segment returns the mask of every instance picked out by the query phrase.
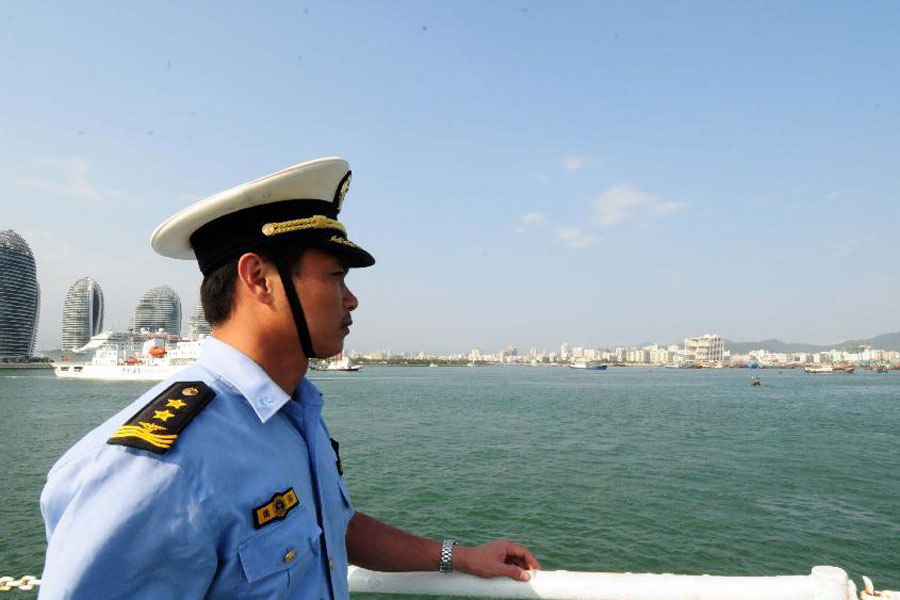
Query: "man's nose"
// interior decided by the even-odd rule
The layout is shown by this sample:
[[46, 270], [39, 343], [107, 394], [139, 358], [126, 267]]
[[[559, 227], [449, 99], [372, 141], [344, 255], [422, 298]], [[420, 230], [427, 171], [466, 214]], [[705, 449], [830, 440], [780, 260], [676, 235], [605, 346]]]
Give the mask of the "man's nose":
[[344, 303], [348, 311], [354, 311], [358, 306], [358, 299], [346, 285], [344, 287]]

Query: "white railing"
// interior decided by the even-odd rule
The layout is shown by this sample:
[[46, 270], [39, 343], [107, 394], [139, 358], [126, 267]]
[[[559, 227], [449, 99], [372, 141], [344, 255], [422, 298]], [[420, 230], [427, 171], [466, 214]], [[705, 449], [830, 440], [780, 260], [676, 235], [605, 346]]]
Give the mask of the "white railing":
[[459, 573], [384, 573], [351, 567], [349, 575], [350, 592], [354, 592], [554, 600], [856, 600], [856, 587], [841, 567], [816, 566], [808, 576], [733, 577], [728, 576], [541, 571], [532, 572], [532, 579], [525, 583], [505, 578], [483, 579]]
[[[351, 592], [553, 600], [857, 600], [857, 588], [842, 568], [818, 565], [806, 576], [736, 577], [727, 576], [577, 572], [561, 571], [533, 571], [531, 581], [523, 583], [504, 578], [484, 579], [457, 573], [390, 573], [370, 571], [350, 566], [348, 578]], [[0, 591], [30, 590], [42, 582], [33, 576], [19, 578], [0, 576]], [[865, 588], [859, 593], [858, 600], [900, 600], [900, 591], [875, 591], [869, 578], [863, 577]]]

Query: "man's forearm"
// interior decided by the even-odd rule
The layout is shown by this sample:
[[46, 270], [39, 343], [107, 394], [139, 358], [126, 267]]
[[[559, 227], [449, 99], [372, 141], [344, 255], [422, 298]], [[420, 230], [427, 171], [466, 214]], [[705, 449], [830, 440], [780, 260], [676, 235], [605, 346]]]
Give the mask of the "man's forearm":
[[441, 542], [416, 536], [391, 526], [363, 513], [356, 512], [348, 525], [346, 540], [349, 562], [358, 566], [373, 570], [384, 571], [424, 571], [437, 570], [440, 556]]
[[[357, 511], [348, 526], [346, 540], [349, 562], [358, 566], [377, 571], [437, 571], [439, 566], [442, 541], [431, 540], [410, 534]], [[540, 564], [531, 552], [525, 547], [506, 540], [497, 540], [478, 546], [455, 546], [452, 553], [452, 569], [482, 577], [504, 576], [520, 581], [527, 581], [531, 578], [527, 570], [540, 569]]]

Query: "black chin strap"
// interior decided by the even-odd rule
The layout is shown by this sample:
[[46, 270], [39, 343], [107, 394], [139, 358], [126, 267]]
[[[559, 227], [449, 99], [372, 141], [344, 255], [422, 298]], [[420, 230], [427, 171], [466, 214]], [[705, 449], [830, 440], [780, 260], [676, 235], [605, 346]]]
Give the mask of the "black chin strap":
[[289, 264], [284, 252], [280, 249], [275, 249], [275, 260], [287, 299], [291, 309], [302, 351], [306, 358], [311, 359], [317, 357], [313, 348], [312, 342], [308, 327], [298, 295], [297, 295], [292, 276], [292, 265]]

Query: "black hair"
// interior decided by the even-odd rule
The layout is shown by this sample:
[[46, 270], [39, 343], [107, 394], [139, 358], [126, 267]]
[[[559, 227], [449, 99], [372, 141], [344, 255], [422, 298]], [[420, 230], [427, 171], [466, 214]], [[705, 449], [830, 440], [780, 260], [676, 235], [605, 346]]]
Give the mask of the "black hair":
[[[200, 289], [200, 299], [204, 314], [209, 324], [214, 327], [218, 326], [226, 322], [230, 316], [233, 308], [235, 287], [237, 279], [237, 268], [240, 255], [219, 266], [204, 277]], [[292, 266], [292, 275], [298, 275], [301, 259], [307, 247], [296, 245], [286, 245], [281, 247], [284, 254]], [[250, 250], [269, 262], [275, 264], [276, 254], [272, 249], [264, 247]]]

